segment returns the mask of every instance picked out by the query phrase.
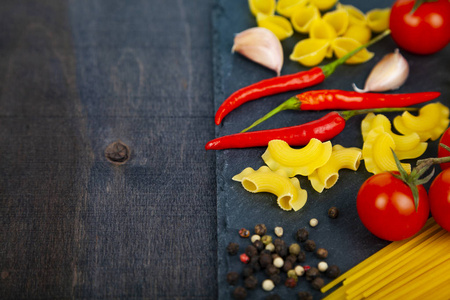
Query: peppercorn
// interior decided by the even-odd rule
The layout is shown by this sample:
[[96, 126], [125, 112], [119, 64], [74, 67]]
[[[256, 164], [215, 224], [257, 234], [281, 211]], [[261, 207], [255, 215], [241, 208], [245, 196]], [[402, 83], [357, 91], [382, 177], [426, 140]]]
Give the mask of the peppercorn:
[[305, 241], [304, 248], [307, 251], [312, 252], [316, 249], [316, 245], [314, 241], [309, 239]]
[[278, 268], [272, 264], [270, 264], [270, 265], [266, 267], [265, 272], [268, 276], [274, 275], [275, 274], [279, 274], [280, 272], [279, 268]]
[[262, 252], [260, 251], [264, 250], [265, 246], [261, 240], [255, 240], [257, 241], [253, 242], [253, 244], [256, 248], [258, 252]]
[[304, 265], [303, 267], [305, 271], [308, 271], [311, 267], [308, 265]]
[[337, 278], [340, 274], [340, 270], [337, 265], [332, 265], [330, 266], [329, 266], [326, 273], [327, 277], [332, 278]]
[[267, 280], [264, 280], [262, 284], [262, 288], [266, 291], [272, 291], [275, 286], [274, 282], [270, 279], [265, 279]]
[[252, 275], [252, 276], [247, 277], [244, 281], [244, 284], [247, 289], [255, 289], [257, 287], [258, 283], [258, 281], [256, 277]]
[[306, 271], [305, 274], [306, 280], [311, 281], [320, 275], [320, 273], [318, 269], [314, 267], [312, 267]]
[[244, 278], [246, 278], [254, 274], [254, 270], [252, 266], [247, 266], [243, 269], [242, 274]]
[[245, 254], [246, 254], [250, 257], [254, 256], [258, 254], [258, 251], [256, 247], [252, 245], [248, 245], [245, 250]]
[[282, 268], [285, 262], [284, 261], [281, 257], [276, 257], [273, 261], [273, 265], [278, 268]]
[[275, 247], [273, 243], [270, 243], [266, 245], [265, 248], [266, 250], [270, 252], [274, 252], [275, 251]]
[[304, 262], [306, 259], [306, 253], [304, 251], [300, 251], [300, 252], [297, 257], [297, 261], [300, 262]]
[[289, 246], [289, 253], [294, 255], [298, 255], [300, 253], [301, 249], [299, 244], [295, 243], [294, 243]]
[[287, 272], [287, 277], [289, 278], [293, 278], [297, 281], [298, 281], [298, 277], [294, 269], [292, 269]]
[[314, 289], [319, 290], [323, 287], [325, 283], [323, 279], [319, 277], [316, 277], [311, 283], [311, 285]]
[[271, 243], [272, 243], [272, 237], [269, 235], [266, 235], [262, 236], [261, 241], [265, 244], [263, 245], [267, 245]]
[[318, 224], [318, 220], [316, 218], [312, 218], [309, 223], [311, 227], [316, 227]]
[[339, 210], [335, 207], [331, 207], [328, 211], [328, 216], [332, 219], [336, 219], [339, 215]]
[[267, 233], [267, 229], [265, 225], [266, 224], [257, 224], [254, 229], [255, 230], [255, 234], [262, 236], [263, 236]]
[[235, 299], [242, 300], [246, 299], [247, 295], [247, 292], [245, 288], [241, 286], [239, 286], [235, 288], [233, 292], [233, 296]]
[[305, 270], [302, 266], [298, 265], [294, 268], [294, 270], [295, 272], [298, 277], [301, 276], [303, 276], [305, 272]]
[[312, 294], [306, 291], [301, 291], [297, 293], [298, 300], [313, 300], [313, 298]]
[[228, 283], [228, 284], [232, 285], [236, 285], [239, 280], [240, 276], [238, 272], [236, 272], [232, 271], [232, 272], [227, 273], [226, 279]]
[[275, 235], [279, 237], [283, 236], [283, 228], [281, 227], [275, 227], [274, 231]]
[[287, 278], [285, 282], [285, 286], [289, 288], [293, 288], [297, 285], [297, 281], [293, 278]]
[[261, 239], [261, 236], [260, 236], [256, 234], [255, 234], [251, 236], [251, 242], [254, 243], [256, 241]]
[[272, 295], [268, 295], [265, 299], [266, 300], [281, 300], [281, 297], [277, 294], [270, 294]]
[[241, 228], [239, 231], [239, 235], [244, 238], [248, 238], [250, 235], [250, 231], [244, 228]]
[[282, 269], [283, 269], [284, 272], [288, 272], [289, 270], [293, 269], [293, 264], [289, 261], [285, 261]]
[[281, 276], [278, 274], [274, 274], [270, 276], [270, 280], [273, 280], [271, 281], [275, 284], [273, 285], [278, 285], [281, 281]]
[[236, 255], [238, 253], [239, 249], [239, 244], [231, 242], [230, 242], [226, 248], [227, 251], [229, 255]]
[[307, 240], [309, 236], [309, 232], [304, 228], [302, 228], [298, 230], [297, 229], [296, 236], [297, 241], [302, 242], [306, 241]]
[[326, 262], [322, 261], [318, 263], [318, 270], [321, 272], [325, 272], [328, 268], [328, 264]]
[[323, 259], [327, 258], [328, 254], [328, 251], [326, 249], [322, 248], [318, 248], [316, 252], [316, 256], [321, 259]]
[[273, 243], [275, 246], [280, 245], [285, 245], [285, 241], [283, 239], [277, 238], [273, 241]]
[[273, 262], [272, 258], [270, 254], [262, 253], [259, 258], [259, 261], [261, 268], [265, 268]]
[[257, 272], [261, 270], [261, 267], [259, 261], [259, 256], [257, 255], [252, 257], [251, 258], [249, 264], [255, 272]]
[[292, 264], [295, 264], [297, 261], [297, 256], [292, 254], [289, 254], [286, 258], [285, 260], [289, 260]]
[[289, 252], [287, 245], [283, 244], [279, 244], [281, 245], [276, 245], [275, 248], [275, 252], [282, 257], [286, 257], [288, 254], [288, 250]]
[[250, 260], [250, 258], [247, 254], [243, 253], [240, 256], [240, 261], [245, 264], [248, 264]]

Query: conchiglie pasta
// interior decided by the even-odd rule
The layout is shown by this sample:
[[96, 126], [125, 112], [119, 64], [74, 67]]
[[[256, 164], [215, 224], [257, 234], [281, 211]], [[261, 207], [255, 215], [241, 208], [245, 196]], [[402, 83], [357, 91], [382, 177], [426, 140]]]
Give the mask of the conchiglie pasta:
[[390, 8], [379, 9], [377, 8], [378, 9], [373, 9], [366, 13], [367, 26], [373, 31], [376, 32], [381, 32], [388, 29], [389, 27]]
[[311, 25], [310, 32], [310, 38], [315, 39], [319, 39], [332, 40], [336, 38], [337, 34], [335, 28], [329, 24], [329, 23], [322, 19], [315, 19]]
[[308, 144], [302, 148], [298, 149], [291, 148], [284, 140], [274, 140], [270, 141], [266, 150], [262, 156], [263, 159], [270, 169], [276, 171], [280, 170], [285, 172], [286, 176], [291, 177], [298, 175], [308, 176], [318, 168], [324, 165], [330, 158], [332, 150], [332, 146], [330, 141], [322, 142], [318, 139], [312, 138]]
[[371, 29], [364, 25], [353, 24], [348, 27], [346, 31], [342, 36], [343, 37], [351, 38], [357, 41], [362, 44], [366, 44], [371, 39], [372, 35]]
[[279, 40], [283, 40], [293, 35], [293, 29], [291, 24], [288, 19], [282, 16], [276, 15], [269, 16], [262, 14], [257, 14], [257, 22], [258, 26], [271, 30], [275, 34]]
[[438, 102], [435, 103], [427, 104], [419, 110], [419, 115], [415, 116], [406, 111], [400, 116], [395, 117], [393, 123], [395, 128], [401, 133], [406, 135], [415, 132], [419, 135], [421, 141], [425, 141], [429, 139], [433, 141], [438, 139], [449, 125], [449, 108]]
[[[387, 171], [398, 171], [392, 151], [393, 150], [395, 151], [396, 146], [394, 140], [390, 134], [386, 132], [382, 126], [380, 126], [371, 130], [367, 136], [366, 140], [363, 144], [363, 150], [362, 148], [363, 157], [367, 171], [371, 173], [376, 174], [381, 173]], [[402, 166], [408, 174], [411, 172], [411, 165], [409, 164], [401, 163]]]
[[271, 193], [277, 196], [277, 203], [281, 209], [288, 211], [291, 210], [297, 211], [305, 205], [307, 200], [307, 192], [303, 189], [300, 186], [299, 180], [295, 177], [291, 178], [286, 177], [282, 172], [275, 172], [271, 170], [266, 166], [262, 166], [256, 171], [249, 167], [245, 169], [240, 173], [234, 176], [232, 179], [241, 183], [245, 190], [253, 193], [266, 192]]
[[330, 42], [326, 40], [306, 38], [298, 42], [294, 47], [293, 51], [289, 57], [291, 61], [296, 61], [305, 66], [314, 66], [322, 62], [326, 56], [328, 52], [330, 46]]
[[326, 22], [332, 26], [335, 30], [337, 35], [339, 36], [345, 33], [347, 30], [349, 23], [349, 15], [347, 11], [342, 9], [338, 9], [338, 10], [331, 11], [324, 14], [322, 18]]
[[248, 0], [249, 7], [251, 12], [255, 17], [259, 14], [270, 15], [274, 15], [276, 6], [276, 0]]
[[332, 152], [330, 158], [327, 163], [323, 166], [315, 170], [312, 174], [308, 176], [312, 186], [317, 192], [321, 193], [324, 189], [328, 189], [335, 185], [339, 177], [339, 170], [344, 169], [348, 169], [356, 171], [359, 167], [362, 156], [362, 150], [356, 147], [346, 148], [340, 145], [336, 145], [332, 147]]
[[351, 25], [355, 24], [362, 25], [366, 25], [366, 16], [364, 13], [354, 6], [350, 5], [346, 5], [339, 3], [338, 2], [337, 9], [342, 9], [346, 10], [349, 14], [349, 24]]
[[310, 0], [310, 2], [321, 10], [324, 11], [331, 9], [337, 2], [337, 0]]
[[313, 5], [307, 5], [307, 6], [296, 8], [296, 9], [293, 13], [290, 20], [295, 31], [302, 33], [308, 33], [312, 24], [314, 20], [320, 18], [320, 12], [318, 8]]
[[285, 17], [290, 18], [296, 10], [304, 7], [308, 4], [308, 0], [278, 0], [276, 7], [276, 9], [277, 13]]
[[[362, 45], [361, 43], [351, 38], [343, 37], [338, 37], [332, 42], [331, 46], [336, 56], [339, 58], [343, 57], [344, 55]], [[369, 60], [374, 56], [374, 52], [369, 52], [365, 47], [346, 61], [346, 64], [357, 64], [365, 62]]]

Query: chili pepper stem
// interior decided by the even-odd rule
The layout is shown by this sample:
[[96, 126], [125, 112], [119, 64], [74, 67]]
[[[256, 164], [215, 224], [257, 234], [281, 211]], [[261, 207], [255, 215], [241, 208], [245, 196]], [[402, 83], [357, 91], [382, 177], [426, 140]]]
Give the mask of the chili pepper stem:
[[385, 37], [391, 33], [390, 29], [387, 29], [382, 33], [377, 36], [365, 44], [360, 46], [349, 52], [340, 58], [326, 65], [320, 67], [322, 70], [324, 74], [325, 78], [329, 77], [335, 70], [337, 66], [343, 64], [350, 58], [358, 52], [365, 48], [366, 48], [372, 45]]

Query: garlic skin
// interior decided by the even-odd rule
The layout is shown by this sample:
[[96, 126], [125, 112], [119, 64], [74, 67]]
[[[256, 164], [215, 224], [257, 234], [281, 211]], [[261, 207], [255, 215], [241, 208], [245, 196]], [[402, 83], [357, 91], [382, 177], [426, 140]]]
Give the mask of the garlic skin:
[[234, 44], [232, 48], [232, 53], [236, 52], [255, 62], [276, 72], [279, 77], [283, 63], [283, 51], [281, 43], [273, 32], [263, 27], [254, 27], [245, 30], [235, 35]]
[[381, 92], [398, 89], [406, 80], [409, 74], [409, 66], [407, 60], [400, 54], [398, 48], [395, 51], [384, 56], [375, 66], [370, 73], [365, 83], [364, 89], [359, 89], [353, 82], [353, 87], [355, 91], [363, 93], [366, 92]]

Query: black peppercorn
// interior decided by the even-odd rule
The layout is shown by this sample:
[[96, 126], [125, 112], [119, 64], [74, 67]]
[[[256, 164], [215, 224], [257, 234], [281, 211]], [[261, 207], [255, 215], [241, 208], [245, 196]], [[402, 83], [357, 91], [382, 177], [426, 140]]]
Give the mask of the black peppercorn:
[[309, 239], [305, 241], [304, 248], [305, 250], [310, 252], [314, 252], [316, 248], [316, 245], [314, 241]]
[[267, 266], [265, 270], [265, 273], [269, 276], [276, 274], [279, 274], [280, 272], [280, 270], [272, 264], [271, 264]]
[[263, 236], [267, 233], [267, 229], [265, 225], [266, 224], [257, 224], [255, 227], [255, 234], [262, 236]]
[[256, 247], [252, 245], [248, 245], [245, 250], [245, 253], [250, 257], [254, 256], [258, 254], [258, 251]]
[[252, 275], [252, 276], [247, 277], [244, 281], [244, 284], [247, 289], [255, 289], [257, 287], [258, 283], [258, 281], [256, 277]]
[[316, 256], [321, 259], [323, 259], [327, 258], [328, 254], [328, 251], [326, 249], [322, 248], [318, 248], [316, 252]]
[[306, 253], [304, 251], [300, 251], [300, 252], [297, 257], [297, 261], [300, 262], [305, 262], [306, 258]]
[[328, 211], [328, 216], [333, 219], [336, 219], [337, 218], [339, 214], [339, 210], [335, 207], [331, 207]]
[[312, 267], [306, 271], [305, 274], [306, 280], [311, 281], [313, 280], [320, 275], [320, 271], [316, 268], [314, 267]]
[[290, 254], [286, 257], [285, 261], [289, 261], [288, 260], [293, 264], [295, 264], [297, 261], [297, 256], [292, 254]]
[[330, 266], [329, 266], [326, 272], [327, 277], [332, 278], [337, 278], [340, 274], [340, 270], [336, 265], [332, 265]]
[[285, 282], [285, 286], [289, 288], [294, 288], [297, 284], [297, 280], [296, 280], [293, 278], [287, 278]]
[[265, 299], [266, 300], [281, 300], [281, 297], [277, 294], [270, 294], [272, 295], [268, 295]]
[[302, 242], [306, 241], [307, 240], [309, 236], [309, 232], [304, 228], [302, 228], [297, 231], [296, 236], [297, 241]]
[[265, 246], [261, 240], [257, 240], [253, 243], [253, 247], [254, 245], [258, 251], [259, 252], [263, 251], [265, 248]]
[[288, 255], [288, 251], [289, 251], [287, 246], [286, 244], [282, 244], [280, 245], [276, 245], [275, 248], [275, 252], [280, 256], [284, 258], [285, 257]]
[[283, 266], [282, 268], [284, 272], [288, 272], [289, 270], [293, 269], [293, 263], [289, 261], [285, 261]]
[[280, 245], [284, 245], [286, 244], [284, 240], [279, 238], [276, 238], [273, 242], [273, 243], [275, 246]]
[[239, 249], [239, 244], [231, 242], [230, 242], [226, 248], [227, 251], [229, 255], [236, 255], [238, 253]]
[[323, 287], [325, 283], [323, 279], [319, 277], [316, 277], [311, 283], [311, 285], [314, 289], [319, 290]]
[[233, 292], [233, 297], [238, 300], [242, 300], [246, 299], [247, 295], [247, 292], [245, 288], [241, 286], [237, 287], [236, 287]]
[[252, 266], [248, 266], [244, 267], [244, 268], [242, 272], [243, 277], [246, 278], [254, 274], [254, 270]]
[[239, 273], [235, 272], [232, 271], [232, 272], [227, 273], [226, 279], [228, 283], [228, 284], [232, 285], [236, 285], [239, 280], [240, 276]]
[[259, 262], [262, 268], [265, 268], [271, 264], [272, 264], [272, 257], [270, 254], [262, 253], [259, 258]]
[[271, 275], [270, 278], [273, 281], [274, 285], [278, 285], [281, 281], [281, 276], [278, 274], [273, 274], [275, 275]]
[[299, 293], [298, 291], [297, 297], [298, 295], [298, 300], [313, 300], [313, 298], [312, 294], [306, 291], [300, 291]]

